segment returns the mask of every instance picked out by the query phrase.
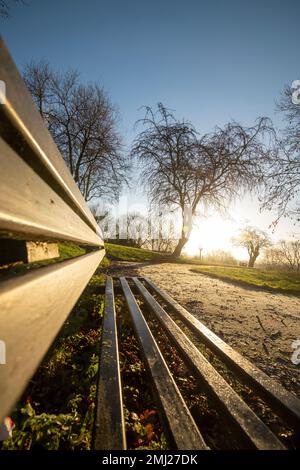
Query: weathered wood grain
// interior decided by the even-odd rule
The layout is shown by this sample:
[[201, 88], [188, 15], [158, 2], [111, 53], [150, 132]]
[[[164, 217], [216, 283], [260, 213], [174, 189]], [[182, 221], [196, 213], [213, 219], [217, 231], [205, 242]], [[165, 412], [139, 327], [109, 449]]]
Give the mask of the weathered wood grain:
[[6, 364], [0, 366], [0, 420], [9, 413], [43, 358], [90, 278], [104, 256], [104, 250], [98, 250], [89, 254], [60, 263], [34, 270], [24, 275], [0, 283], [0, 339], [6, 344]]
[[207, 360], [203, 355], [165, 311], [145, 287], [137, 278], [133, 278], [134, 283], [144, 300], [168, 335], [171, 341], [176, 345], [177, 349], [184, 360], [192, 369], [203, 385], [221, 413], [225, 416], [231, 424], [232, 428], [236, 430], [241, 441], [244, 441], [247, 446], [262, 450], [284, 449], [284, 446], [270, 430], [256, 415]]
[[68, 240], [87, 245], [102, 245], [103, 241], [61, 198], [44, 180], [40, 178], [26, 162], [22, 159], [0, 137], [0, 232], [22, 236], [27, 240], [42, 239]]
[[37, 241], [38, 242], [20, 240], [10, 239], [6, 239], [0, 238], [0, 265], [4, 265], [4, 264], [18, 261], [22, 261], [26, 263], [30, 263], [45, 260], [58, 258], [59, 254], [58, 243], [53, 243]]
[[286, 390], [281, 384], [270, 377], [227, 344], [177, 302], [166, 292], [159, 288], [148, 278], [144, 278], [146, 282], [177, 315], [203, 342], [208, 347], [239, 377], [241, 377], [243, 382], [253, 388], [271, 407], [276, 412], [294, 427], [300, 430], [300, 400], [291, 393]]
[[206, 449], [208, 448], [193, 419], [172, 376], [141, 312], [129, 286], [125, 278], [120, 278], [121, 283], [133, 324], [136, 335], [153, 381], [157, 396], [160, 402], [168, 432], [172, 437], [176, 447], [183, 450], [194, 449]]
[[62, 158], [33, 101], [4, 43], [0, 37], [0, 79], [6, 84], [6, 96], [5, 103], [0, 105], [1, 121], [0, 136], [6, 127], [5, 124], [11, 124], [13, 129], [9, 139], [12, 147], [20, 135], [32, 150], [32, 154], [27, 153], [23, 158], [34, 160], [44, 170], [40, 172], [47, 179], [45, 172], [49, 174], [53, 180], [61, 190], [69, 202], [87, 224], [102, 238], [101, 232], [91, 212], [79, 190]]
[[105, 301], [105, 306], [102, 327], [102, 335], [100, 353], [99, 372], [96, 407], [95, 427], [94, 434], [94, 450], [121, 450], [126, 449], [125, 424], [124, 423], [122, 394], [119, 361], [118, 342], [116, 320], [116, 314], [114, 302], [114, 294], [112, 278], [108, 278], [106, 282]]

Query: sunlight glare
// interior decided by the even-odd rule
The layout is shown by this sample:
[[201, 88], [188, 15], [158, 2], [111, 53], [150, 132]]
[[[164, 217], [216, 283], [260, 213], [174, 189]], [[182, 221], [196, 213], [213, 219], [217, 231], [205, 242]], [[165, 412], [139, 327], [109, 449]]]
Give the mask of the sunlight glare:
[[234, 247], [232, 247], [231, 238], [236, 235], [239, 225], [235, 222], [229, 219], [224, 219], [220, 216], [216, 215], [211, 217], [200, 220], [198, 219], [194, 225], [189, 240], [184, 248], [184, 254], [191, 256], [200, 256], [200, 248], [202, 251], [202, 255], [206, 255], [213, 251], [218, 250], [230, 251], [238, 260], [243, 260], [247, 257], [246, 250]]

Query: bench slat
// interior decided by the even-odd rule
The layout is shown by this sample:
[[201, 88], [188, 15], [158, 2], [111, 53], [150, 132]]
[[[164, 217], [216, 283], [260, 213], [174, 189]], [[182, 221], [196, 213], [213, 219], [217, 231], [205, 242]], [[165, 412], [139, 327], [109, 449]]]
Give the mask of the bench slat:
[[17, 139], [17, 132], [23, 137], [33, 151], [33, 157], [39, 164], [41, 169], [48, 171], [68, 200], [80, 215], [85, 222], [102, 238], [99, 228], [92, 214], [62, 158], [57, 147], [43, 121], [8, 51], [0, 37], [0, 80], [4, 81], [6, 86], [6, 103], [0, 105], [1, 121], [2, 126], [1, 133], [6, 121], [12, 125], [14, 130], [11, 136], [12, 143]]
[[0, 366], [0, 421], [10, 411], [28, 383], [56, 336], [70, 312], [104, 255], [105, 250], [99, 250], [88, 254], [49, 266], [33, 270], [27, 274], [2, 282], [0, 286], [0, 324], [1, 340], [5, 342], [7, 355], [6, 364]]
[[116, 319], [116, 314], [114, 302], [114, 294], [112, 278], [108, 278], [106, 282], [105, 299], [105, 307], [102, 326], [102, 335], [99, 368], [99, 374], [95, 425], [94, 450], [121, 450], [126, 449], [126, 443], [121, 384]]
[[210, 349], [231, 369], [239, 376], [243, 378], [243, 380], [247, 385], [252, 386], [257, 393], [280, 415], [293, 426], [300, 428], [300, 400], [288, 391], [278, 382], [274, 380], [258, 368], [227, 344], [177, 302], [167, 293], [158, 287], [149, 278], [144, 278], [146, 282], [180, 318], [187, 326], [191, 328]]
[[[102, 241], [94, 232], [31, 168], [0, 138], [0, 161], [1, 165], [0, 180], [0, 228], [2, 232], [15, 233], [18, 237], [22, 236], [31, 239], [42, 239], [69, 240], [87, 245], [101, 245]], [[17, 179], [16, 175], [23, 175]]]
[[186, 450], [191, 449], [208, 449], [186, 405], [157, 345], [141, 312], [138, 306], [130, 288], [125, 278], [120, 278], [121, 284], [131, 316], [136, 335], [143, 353], [157, 393], [157, 397], [160, 401], [161, 407], [166, 421], [169, 434], [171, 435], [177, 448]]
[[147, 290], [143, 284], [136, 278], [132, 279], [142, 297], [175, 345], [187, 364], [193, 369], [194, 373], [198, 376], [212, 398], [221, 412], [225, 414], [239, 434], [239, 436], [246, 444], [258, 449], [272, 450], [277, 449], [286, 449], [283, 445], [269, 429], [255, 414], [206, 359], [202, 354]]

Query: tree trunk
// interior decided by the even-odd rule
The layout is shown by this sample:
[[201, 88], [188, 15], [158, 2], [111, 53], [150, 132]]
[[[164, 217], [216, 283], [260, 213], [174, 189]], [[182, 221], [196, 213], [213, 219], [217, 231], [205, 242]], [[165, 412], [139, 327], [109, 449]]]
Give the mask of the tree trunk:
[[192, 222], [194, 214], [191, 207], [187, 206], [183, 206], [185, 207], [182, 207], [182, 219], [181, 238], [179, 239], [177, 244], [172, 254], [172, 258], [178, 258], [181, 254], [183, 248], [189, 239], [190, 234], [192, 230]]
[[188, 239], [189, 238], [183, 237], [179, 239], [177, 244], [171, 256], [173, 257], [171, 258], [178, 258], [181, 254], [181, 252], [185, 244], [187, 243]]
[[257, 258], [257, 256], [250, 256], [248, 264], [248, 267], [253, 268], [256, 260]]

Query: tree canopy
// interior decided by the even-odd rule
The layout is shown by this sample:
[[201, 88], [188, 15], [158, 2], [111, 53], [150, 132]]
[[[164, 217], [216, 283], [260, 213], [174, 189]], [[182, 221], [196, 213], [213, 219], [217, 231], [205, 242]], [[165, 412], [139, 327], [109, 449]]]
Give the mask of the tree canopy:
[[253, 227], [247, 227], [242, 229], [237, 237], [234, 237], [232, 240], [234, 245], [240, 247], [246, 248], [249, 256], [248, 267], [254, 267], [254, 265], [263, 248], [271, 247], [271, 242], [269, 236], [263, 231]]
[[239, 195], [242, 189], [256, 190], [263, 181], [265, 168], [269, 158], [269, 151], [264, 145], [261, 139], [264, 133], [271, 131], [270, 122], [264, 118], [259, 119], [254, 126], [246, 128], [235, 122], [231, 122], [222, 128], [218, 127], [211, 133], [200, 136], [194, 127], [190, 122], [176, 119], [173, 114], [159, 103], [157, 110], [147, 107], [145, 117], [139, 123], [145, 128], [137, 136], [133, 144], [131, 153], [142, 165], [142, 179], [147, 188], [151, 202], [179, 209], [182, 217], [182, 227], [181, 236], [174, 251], [174, 256], [179, 256], [183, 247], [187, 241], [192, 227], [192, 221], [201, 202], [219, 209], [226, 207], [230, 200]]
[[284, 118], [286, 125], [282, 131], [278, 133], [268, 176], [266, 180], [265, 194], [263, 200], [262, 208], [271, 210], [274, 209], [278, 212], [274, 225], [284, 216], [290, 217], [298, 222], [300, 221], [300, 201], [299, 197], [300, 187], [300, 103], [292, 97], [296, 90], [291, 86], [287, 86], [283, 91], [280, 99], [277, 105], [277, 110], [283, 113]]
[[47, 62], [32, 63], [26, 66], [24, 73], [24, 78], [28, 88], [59, 149], [83, 195], [87, 201], [99, 197], [109, 200], [116, 200], [126, 179], [128, 167], [128, 162], [122, 150], [122, 142], [117, 130], [117, 113], [103, 88], [96, 83], [88, 84], [80, 83], [78, 74], [72, 70], [62, 74], [54, 71]]

